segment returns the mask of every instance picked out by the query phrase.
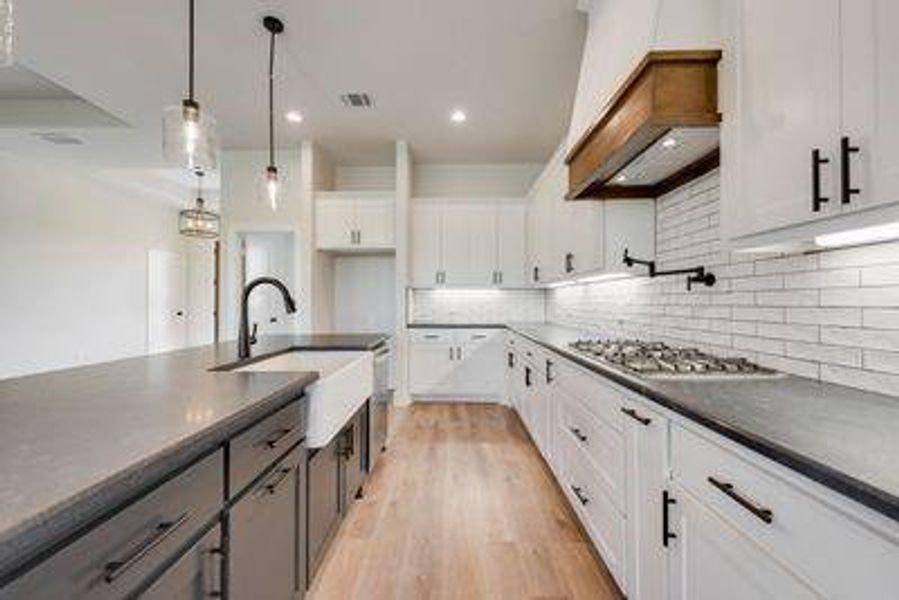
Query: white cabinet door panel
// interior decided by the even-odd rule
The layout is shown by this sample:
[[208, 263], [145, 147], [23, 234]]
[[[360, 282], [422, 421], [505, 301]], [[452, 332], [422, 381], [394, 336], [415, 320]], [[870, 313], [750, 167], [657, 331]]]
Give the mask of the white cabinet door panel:
[[432, 343], [424, 344], [411, 344], [409, 354], [410, 394], [443, 394], [452, 392], [453, 371], [454, 365], [451, 356], [455, 346], [451, 345]]
[[355, 202], [355, 228], [358, 233], [358, 245], [364, 248], [390, 248], [395, 245], [394, 218], [394, 202], [389, 198], [379, 199], [363, 199]]
[[859, 189], [859, 194], [853, 196], [848, 208], [852, 209], [899, 201], [899, 99], [899, 37], [895, 32], [899, 17], [899, 3], [894, 0], [843, 0], [842, 23], [843, 81], [843, 132], [860, 151], [850, 157], [851, 186]]
[[353, 246], [352, 233], [354, 229], [354, 200], [331, 198], [326, 200], [319, 200], [316, 204], [316, 247], [322, 249], [348, 248]]
[[[839, 211], [836, 189], [837, 157], [835, 153], [839, 137], [840, 75], [840, 0], [728, 0], [727, 11], [732, 47], [725, 52], [722, 77], [724, 129], [723, 164], [728, 173], [730, 187], [725, 197], [725, 224], [730, 237], [749, 235], [818, 218]], [[831, 199], [818, 213], [812, 211], [812, 151], [816, 147], [830, 163], [821, 166], [821, 194]]]
[[438, 284], [442, 261], [441, 256], [442, 243], [441, 238], [441, 209], [437, 206], [420, 205], [412, 207], [411, 237], [412, 285], [420, 287], [430, 287]]
[[669, 591], [671, 600], [758, 600], [762, 599], [783, 600], [819, 600], [825, 596], [815, 590], [724, 520], [697, 501], [687, 492], [674, 487], [676, 503], [672, 508], [677, 538], [671, 542], [669, 573]]
[[520, 287], [526, 283], [525, 262], [525, 257], [527, 253], [526, 240], [527, 218], [527, 209], [522, 206], [511, 206], [496, 208], [496, 266], [500, 279], [500, 285], [508, 287]]

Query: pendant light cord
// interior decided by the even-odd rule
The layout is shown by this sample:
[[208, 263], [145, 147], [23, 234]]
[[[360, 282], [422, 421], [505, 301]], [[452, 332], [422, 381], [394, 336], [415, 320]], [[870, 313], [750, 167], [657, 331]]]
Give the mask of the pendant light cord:
[[195, 84], [194, 80], [195, 66], [194, 60], [195, 46], [194, 34], [195, 22], [195, 0], [189, 0], [189, 14], [188, 18], [189, 30], [188, 44], [189, 56], [188, 97], [191, 102], [194, 102], [194, 90]]
[[275, 167], [275, 159], [274, 120], [274, 82], [275, 40], [276, 34], [273, 30], [270, 37], [269, 76], [268, 86], [269, 96], [269, 167]]

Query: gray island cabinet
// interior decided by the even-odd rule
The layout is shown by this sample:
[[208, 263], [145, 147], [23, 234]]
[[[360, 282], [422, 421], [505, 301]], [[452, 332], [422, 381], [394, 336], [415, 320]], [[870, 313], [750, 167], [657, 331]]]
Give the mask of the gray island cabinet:
[[190, 600], [214, 598], [287, 600], [302, 597], [305, 589], [306, 453], [304, 442], [304, 400], [296, 399], [241, 431], [197, 461], [177, 470], [141, 496], [115, 509], [99, 523], [88, 526], [76, 538], [0, 589], [0, 600], [148, 598]]

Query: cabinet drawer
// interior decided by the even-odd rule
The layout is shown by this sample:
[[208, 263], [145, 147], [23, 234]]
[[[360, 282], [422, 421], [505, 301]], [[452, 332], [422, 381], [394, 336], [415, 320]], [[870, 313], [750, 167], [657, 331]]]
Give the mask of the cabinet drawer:
[[581, 403], [563, 391], [559, 391], [557, 395], [558, 401], [558, 419], [557, 438], [567, 438], [579, 452], [581, 460], [589, 462], [593, 467], [597, 476], [597, 484], [613, 501], [619, 510], [624, 510], [625, 496], [625, 452], [623, 434], [615, 430], [603, 421], [590, 413]]
[[194, 535], [216, 515], [222, 502], [224, 464], [222, 451], [217, 452], [195, 464], [103, 522], [0, 591], [0, 600], [44, 598], [108, 599], [125, 597], [132, 592]]
[[456, 331], [456, 342], [470, 346], [474, 346], [491, 341], [500, 336], [500, 330], [494, 329], [465, 329]]
[[589, 463], [583, 459], [582, 453], [570, 436], [561, 436], [559, 447], [562, 456], [560, 464], [562, 476], [561, 484], [573, 507], [581, 519], [609, 570], [620, 586], [624, 589], [623, 575], [624, 571], [625, 532], [626, 524], [625, 518], [612, 501], [603, 491], [596, 472]]
[[221, 597], [223, 586], [222, 578], [221, 527], [217, 525], [199, 540], [156, 580], [152, 584], [149, 588], [140, 595], [141, 600], [195, 600], [199, 598], [212, 598]]
[[899, 587], [899, 545], [860, 519], [825, 503], [824, 499], [799, 483], [797, 475], [784, 474], [774, 465], [763, 465], [765, 460], [746, 451], [734, 451], [682, 427], [676, 425], [672, 430], [671, 457], [674, 481], [772, 554], [811, 581], [828, 598], [891, 598]]
[[623, 427], [621, 409], [626, 398], [625, 394], [612, 384], [606, 383], [566, 360], [559, 359], [554, 366], [556, 371], [555, 380], [556, 384], [571, 396], [580, 400], [583, 406], [613, 429], [620, 432]]
[[424, 329], [413, 329], [409, 331], [409, 339], [410, 343], [421, 344], [431, 343], [438, 344], [450, 344], [454, 343], [454, 332], [450, 330]]
[[235, 497], [265, 469], [296, 443], [303, 439], [305, 426], [303, 415], [303, 402], [294, 401], [237, 436], [230, 442], [229, 497]]

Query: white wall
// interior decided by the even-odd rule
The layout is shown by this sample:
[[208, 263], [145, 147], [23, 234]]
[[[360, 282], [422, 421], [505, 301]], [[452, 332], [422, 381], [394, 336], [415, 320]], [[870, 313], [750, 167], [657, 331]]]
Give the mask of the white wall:
[[395, 260], [393, 255], [345, 255], [334, 258], [334, 327], [336, 331], [393, 334], [395, 327]]
[[0, 295], [0, 378], [144, 354], [147, 341], [147, 252], [152, 248], [185, 253], [187, 247], [177, 231], [177, 208], [116, 189], [107, 182], [94, 180], [85, 169], [0, 156], [0, 279], [3, 283]]
[[439, 164], [415, 164], [412, 170], [412, 197], [418, 198], [435, 197], [443, 198], [452, 197], [524, 197], [543, 168], [542, 164], [469, 164], [461, 165]]
[[588, 24], [578, 84], [568, 138], [569, 149], [598, 120], [609, 101], [649, 50], [679, 49], [683, 50], [721, 48], [720, 33], [719, 0], [591, 0]]

